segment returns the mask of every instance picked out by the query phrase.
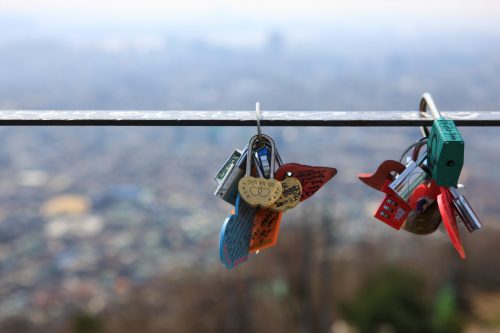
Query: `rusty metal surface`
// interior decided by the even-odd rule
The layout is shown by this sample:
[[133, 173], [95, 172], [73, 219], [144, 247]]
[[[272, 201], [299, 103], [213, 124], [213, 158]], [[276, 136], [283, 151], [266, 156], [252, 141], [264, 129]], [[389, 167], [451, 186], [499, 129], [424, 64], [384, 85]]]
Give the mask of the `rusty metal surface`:
[[[97, 110], [93, 111], [79, 110], [33, 110], [29, 111], [13, 110], [0, 111], [0, 126], [256, 126], [256, 111], [141, 111]], [[429, 114], [416, 111], [273, 111], [261, 111], [261, 125], [266, 126], [419, 126], [431, 125], [432, 120]], [[454, 120], [458, 126], [500, 126], [500, 111], [456, 111], [452, 112], [440, 111], [444, 117]]]

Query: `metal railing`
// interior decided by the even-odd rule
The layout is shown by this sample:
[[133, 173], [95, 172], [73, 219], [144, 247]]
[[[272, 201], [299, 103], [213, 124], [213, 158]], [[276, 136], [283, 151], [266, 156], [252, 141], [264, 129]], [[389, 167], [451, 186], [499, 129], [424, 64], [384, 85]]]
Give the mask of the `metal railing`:
[[[255, 126], [256, 120], [256, 111], [150, 111], [142, 110], [138, 111], [126, 110], [5, 110], [0, 112], [0, 126]], [[260, 120], [262, 126], [406, 126], [428, 126], [432, 124], [433, 118], [431, 113], [416, 111], [262, 111]], [[441, 111], [442, 116], [453, 121], [459, 126], [500, 126], [500, 111], [455, 111], [451, 112]]]

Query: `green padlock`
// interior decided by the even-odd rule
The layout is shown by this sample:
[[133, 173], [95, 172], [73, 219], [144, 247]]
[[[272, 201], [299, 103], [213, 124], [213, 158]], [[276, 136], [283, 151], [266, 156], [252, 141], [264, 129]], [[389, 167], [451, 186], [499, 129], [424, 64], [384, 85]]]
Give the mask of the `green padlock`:
[[448, 120], [444, 119], [438, 110], [430, 94], [427, 93], [423, 95], [420, 105], [420, 111], [426, 111], [427, 106], [435, 117], [429, 136], [427, 144], [428, 164], [436, 184], [440, 186], [457, 186], [458, 181], [464, 162], [464, 142], [460, 133], [452, 120]]

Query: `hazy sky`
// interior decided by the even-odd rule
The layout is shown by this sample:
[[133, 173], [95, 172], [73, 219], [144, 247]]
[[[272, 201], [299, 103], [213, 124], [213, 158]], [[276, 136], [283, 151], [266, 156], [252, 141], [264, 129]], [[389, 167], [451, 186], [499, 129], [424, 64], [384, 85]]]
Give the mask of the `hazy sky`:
[[0, 10], [7, 13], [25, 14], [31, 16], [39, 16], [54, 11], [58, 14], [66, 14], [84, 16], [89, 15], [116, 19], [151, 18], [170, 18], [183, 19], [178, 15], [211, 16], [215, 15], [223, 19], [230, 19], [220, 14], [230, 13], [240, 16], [249, 16], [269, 18], [276, 18], [280, 16], [286, 18], [306, 17], [313, 18], [328, 18], [349, 15], [399, 15], [459, 20], [494, 21], [498, 20], [500, 5], [499, 0], [418, 0], [366, 0], [318, 1], [254, 0], [250, 1], [232, 0], [141, 0], [78, 0], [74, 1], [60, 0], [1, 0], [0, 5]]
[[284, 32], [290, 39], [310, 39], [329, 30], [347, 35], [355, 34], [397, 33], [410, 36], [424, 32], [440, 32], [447, 36], [470, 32], [500, 35], [500, 0], [350, 0], [335, 1], [235, 0], [90, 0], [0, 0], [0, 41], [38, 36], [60, 37], [74, 41], [85, 40], [85, 35], [91, 40], [102, 38], [134, 38], [154, 40], [168, 34], [182, 36], [200, 36], [210, 39], [249, 41], [257, 40], [270, 31]]

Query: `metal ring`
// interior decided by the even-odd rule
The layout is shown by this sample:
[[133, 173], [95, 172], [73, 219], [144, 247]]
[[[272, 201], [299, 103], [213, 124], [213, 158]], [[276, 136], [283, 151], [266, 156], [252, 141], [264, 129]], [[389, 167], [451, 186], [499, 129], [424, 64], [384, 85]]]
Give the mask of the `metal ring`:
[[[408, 146], [404, 152], [402, 154], [400, 158], [400, 162], [403, 162], [405, 158], [410, 151], [411, 150], [415, 148], [419, 148], [424, 145], [427, 144], [427, 138], [424, 138], [420, 140], [415, 142]], [[418, 157], [414, 159], [412, 155], [412, 160], [416, 161], [417, 159], [418, 161]]]

